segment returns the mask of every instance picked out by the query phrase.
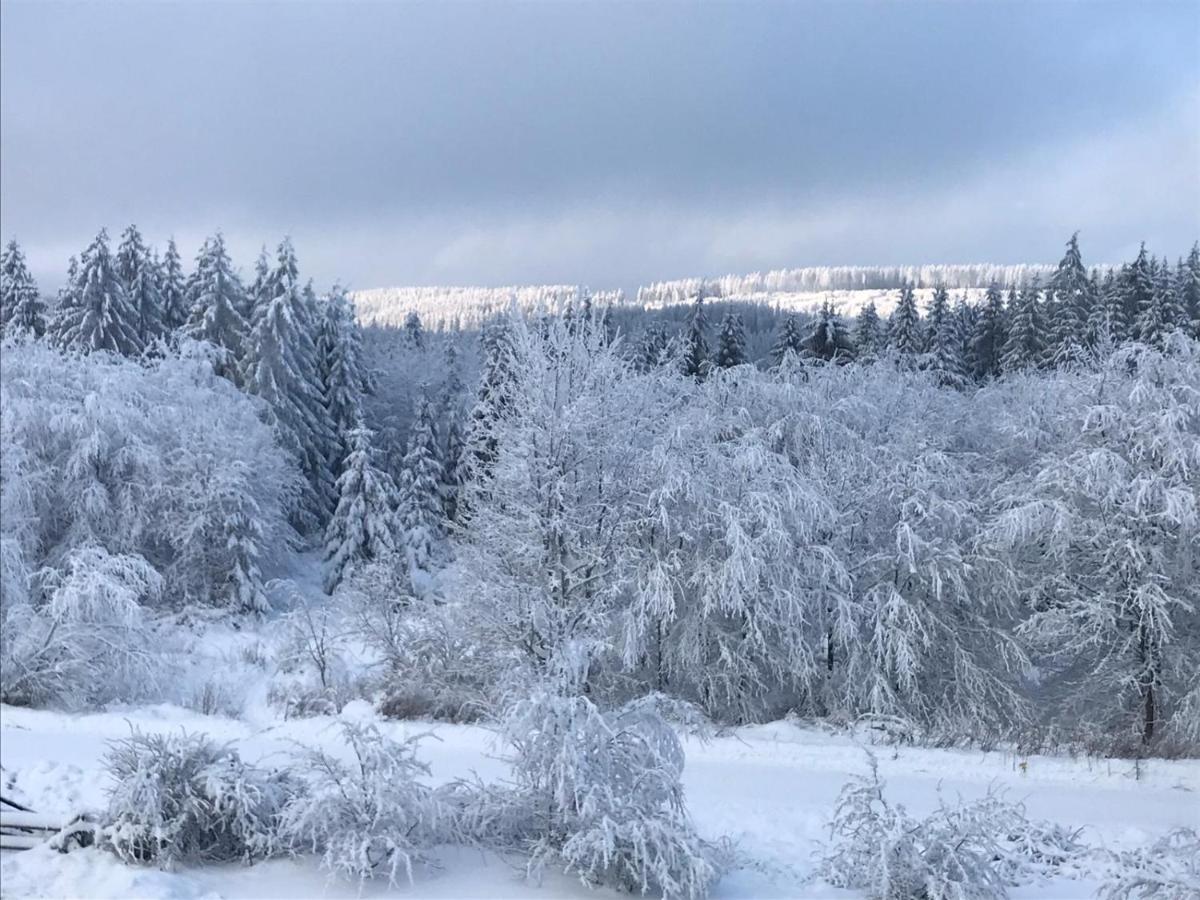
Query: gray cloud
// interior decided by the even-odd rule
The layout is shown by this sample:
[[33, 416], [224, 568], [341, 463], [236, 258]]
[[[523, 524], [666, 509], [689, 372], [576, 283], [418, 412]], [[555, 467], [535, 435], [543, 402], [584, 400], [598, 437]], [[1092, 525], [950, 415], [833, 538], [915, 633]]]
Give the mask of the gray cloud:
[[354, 284], [573, 281], [625, 286], [653, 278], [790, 265], [1053, 258], [1066, 234], [1080, 227], [1091, 259], [1117, 259], [1142, 239], [1174, 255], [1200, 234], [1200, 60], [1195, 52], [1200, 16], [1195, 4], [602, 4], [7, 3], [0, 7], [0, 228], [22, 239], [39, 274], [52, 281], [97, 227], [137, 221], [156, 240], [173, 231], [188, 249], [206, 232], [221, 226], [248, 267], [259, 244], [292, 232], [306, 268], [323, 282], [338, 276]]

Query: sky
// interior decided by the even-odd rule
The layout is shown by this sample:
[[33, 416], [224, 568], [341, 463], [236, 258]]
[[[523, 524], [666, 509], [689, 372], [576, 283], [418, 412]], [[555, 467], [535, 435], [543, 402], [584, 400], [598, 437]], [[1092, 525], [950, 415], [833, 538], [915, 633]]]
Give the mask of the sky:
[[205, 235], [220, 228], [246, 272], [262, 246], [291, 235], [304, 271], [323, 285], [338, 279], [354, 288], [415, 284], [577, 283], [626, 289], [653, 280], [812, 265], [1057, 261], [1067, 237], [1078, 229], [1086, 262], [1117, 262], [1135, 255], [1139, 242], [1174, 259], [1200, 237], [1200, 3], [970, 2], [689, 3], [25, 2], [0, 2], [0, 234], [19, 239], [41, 284], [51, 288], [100, 226], [115, 234], [134, 221], [160, 247], [171, 234], [189, 257]]

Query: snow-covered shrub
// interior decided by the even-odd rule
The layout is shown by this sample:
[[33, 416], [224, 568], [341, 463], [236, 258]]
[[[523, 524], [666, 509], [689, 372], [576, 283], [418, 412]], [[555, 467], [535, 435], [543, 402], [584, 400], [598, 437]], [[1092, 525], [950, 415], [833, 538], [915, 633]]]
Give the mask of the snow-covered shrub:
[[1116, 872], [1101, 888], [1099, 895], [1103, 900], [1194, 900], [1200, 896], [1200, 832], [1190, 828], [1177, 828], [1148, 847], [1115, 854], [1113, 860]]
[[135, 732], [129, 738], [113, 742], [104, 760], [113, 780], [103, 821], [102, 843], [125, 862], [154, 863], [165, 869], [184, 862], [250, 861], [271, 854], [275, 848], [275, 822], [283, 803], [295, 791], [286, 776], [267, 772], [243, 762], [232, 748], [218, 745], [205, 736], [184, 733], [160, 735]]
[[280, 815], [280, 838], [295, 852], [316, 852], [329, 871], [361, 880], [383, 875], [393, 884], [403, 875], [411, 881], [414, 864], [423, 863], [427, 849], [442, 841], [450, 823], [435, 792], [418, 779], [429, 775], [429, 767], [416, 758], [417, 737], [398, 742], [385, 737], [374, 724], [340, 723], [351, 754], [349, 764], [316, 748], [305, 752], [294, 767], [305, 789], [293, 794]]
[[1056, 827], [1029, 822], [1021, 806], [1008, 802], [993, 792], [978, 800], [949, 805], [944, 802], [924, 820], [911, 817], [903, 806], [887, 802], [873, 756], [870, 776], [855, 779], [843, 788], [830, 827], [832, 839], [823, 852], [818, 871], [833, 886], [863, 891], [872, 900], [1003, 900], [1009, 888], [1051, 871], [1083, 852], [1074, 835]]
[[284, 641], [279, 654], [279, 672], [274, 679], [270, 692], [270, 700], [283, 707], [286, 718], [335, 714], [357, 694], [345, 657], [345, 630], [340, 611], [326, 604], [309, 602], [293, 590], [294, 610], [283, 619]]
[[516, 751], [513, 761], [514, 786], [485, 790], [463, 803], [463, 829], [480, 841], [496, 848], [529, 853], [529, 873], [537, 877], [547, 866], [558, 865], [590, 884], [606, 884], [637, 892], [657, 891], [667, 898], [704, 898], [722, 871], [721, 852], [698, 836], [684, 806], [681, 779], [685, 754], [672, 728], [645, 705], [634, 705], [605, 715], [586, 697], [541, 691], [509, 707], [504, 730]]
[[111, 554], [100, 546], [86, 545], [73, 549], [63, 561], [61, 569], [45, 569], [38, 578], [46, 601], [36, 606], [20, 597], [6, 598], [0, 609], [0, 698], [9, 703], [31, 705], [53, 703], [75, 707], [118, 699], [130, 700], [153, 694], [166, 667], [163, 651], [169, 649], [148, 624], [143, 607], [155, 604], [162, 589], [162, 577], [138, 554]]

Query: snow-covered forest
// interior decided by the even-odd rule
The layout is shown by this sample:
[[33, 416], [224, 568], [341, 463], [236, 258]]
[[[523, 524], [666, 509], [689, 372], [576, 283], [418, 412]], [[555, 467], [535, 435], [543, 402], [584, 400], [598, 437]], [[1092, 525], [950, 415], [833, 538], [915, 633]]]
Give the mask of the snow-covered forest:
[[[417, 883], [476, 847], [563, 891], [570, 881], [683, 898], [852, 890], [869, 897], [992, 898], [1024, 885], [1080, 883], [1109, 897], [1194, 897], [1200, 886], [1196, 807], [1161, 797], [1157, 831], [1101, 842], [1012, 795], [891, 801], [885, 780], [903, 749], [932, 760], [1003, 754], [1025, 772], [1073, 758], [1128, 773], [1149, 791], [1173, 780], [1198, 790], [1200, 745], [1200, 244], [1176, 261], [1143, 250], [1126, 263], [1089, 268], [1073, 235], [1058, 265], [803, 270], [650, 285], [636, 298], [569, 287], [482, 290], [366, 292], [312, 285], [289, 239], [253, 262], [233, 260], [219, 232], [185, 261], [172, 240], [153, 248], [133, 225], [113, 241], [105, 231], [68, 263], [56, 297], [40, 292], [14, 239], [0, 262], [0, 701], [14, 729], [46, 728], [52, 714], [96, 722], [125, 711], [137, 723], [88, 763], [109, 780], [96, 810], [99, 848], [119, 865], [171, 867], [311, 859], [339, 878]], [[875, 745], [819, 822], [823, 839], [718, 832], [690, 811], [684, 759], [786, 729], [846, 750]], [[504, 765], [431, 778], [439, 749], [421, 730], [453, 740], [491, 740]], [[878, 290], [889, 302], [809, 308], [771, 301], [773, 293]], [[294, 730], [303, 746], [227, 745], [247, 725]], [[4, 759], [5, 792], [32, 791], [29, 772]], [[148, 708], [190, 731], [146, 725]], [[7, 877], [30, 878], [29, 862], [5, 861]]]

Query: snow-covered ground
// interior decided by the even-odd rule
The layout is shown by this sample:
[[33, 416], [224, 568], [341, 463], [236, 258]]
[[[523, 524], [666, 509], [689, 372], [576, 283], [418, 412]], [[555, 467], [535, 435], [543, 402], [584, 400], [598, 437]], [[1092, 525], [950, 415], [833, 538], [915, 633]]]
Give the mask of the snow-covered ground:
[[[706, 741], [687, 738], [686, 796], [698, 827], [706, 837], [733, 836], [745, 855], [761, 860], [760, 868], [733, 871], [717, 886], [716, 898], [850, 897], [811, 878], [811, 854], [823, 832], [838, 792], [849, 777], [866, 772], [866, 752], [855, 738], [782, 722], [746, 728]], [[1030, 816], [1085, 829], [1083, 837], [1090, 844], [1111, 849], [1140, 846], [1178, 825], [1200, 826], [1200, 761], [1144, 761], [1137, 773], [1131, 763], [1050, 757], [1015, 757], [1009, 753], [882, 746], [874, 748], [889, 796], [919, 814], [936, 805], [939, 790], [949, 798], [981, 796], [992, 785], [1025, 802]], [[414, 885], [396, 888], [331, 881], [310, 861], [272, 861], [248, 867], [224, 866], [171, 872], [127, 867], [100, 850], [59, 854], [45, 849], [0, 855], [0, 878], [4, 897], [175, 898], [223, 897], [268, 898], [391, 896], [443, 898], [602, 898], [619, 896], [562, 876], [547, 877], [540, 886], [525, 882], [519, 863], [459, 848], [443, 848], [439, 869], [419, 871]], [[100, 764], [108, 740], [127, 736], [132, 726], [144, 731], [189, 730], [234, 743], [243, 757], [269, 764], [301, 742], [339, 752], [339, 732], [332, 717], [281, 720], [262, 707], [237, 720], [161, 705], [78, 715], [0, 706], [0, 766], [4, 792], [43, 812], [66, 813], [102, 806], [106, 779]], [[382, 727], [395, 737], [428, 732], [421, 755], [430, 762], [436, 782], [476, 773], [487, 780], [504, 778], [506, 766], [489, 730], [477, 726], [389, 722]], [[1025, 898], [1081, 898], [1093, 895], [1102, 873], [1085, 869], [1070, 877], [1018, 889], [1013, 896]], [[342, 711], [344, 717], [375, 717], [370, 705], [358, 700]]]

